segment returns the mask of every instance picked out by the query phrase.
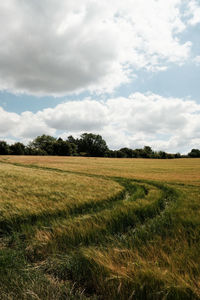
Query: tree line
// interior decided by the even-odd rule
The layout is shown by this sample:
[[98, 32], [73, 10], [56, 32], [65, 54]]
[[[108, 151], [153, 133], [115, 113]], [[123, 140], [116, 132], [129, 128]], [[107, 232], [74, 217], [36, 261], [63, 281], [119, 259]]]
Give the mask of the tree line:
[[168, 159], [186, 157], [200, 157], [200, 149], [193, 149], [186, 155], [182, 155], [179, 153], [174, 154], [163, 151], [155, 151], [149, 146], [144, 146], [143, 148], [133, 149], [125, 147], [118, 150], [110, 150], [107, 145], [105, 140], [100, 135], [91, 133], [83, 133], [79, 138], [75, 138], [71, 135], [65, 141], [61, 138], [56, 138], [52, 136], [46, 135], [42, 135], [37, 137], [27, 145], [25, 145], [21, 142], [17, 142], [11, 145], [10, 145], [5, 141], [0, 141], [0, 155], [46, 155], [69, 156], [78, 156], [99, 157], [122, 158], [147, 158]]

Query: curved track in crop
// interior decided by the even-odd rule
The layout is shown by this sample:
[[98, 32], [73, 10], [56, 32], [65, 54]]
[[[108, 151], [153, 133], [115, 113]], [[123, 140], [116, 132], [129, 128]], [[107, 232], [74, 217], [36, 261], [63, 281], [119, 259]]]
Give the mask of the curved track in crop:
[[[40, 270], [60, 280], [72, 280], [85, 289], [88, 295], [97, 294], [98, 299], [110, 299], [110, 294], [102, 290], [102, 286], [98, 288], [98, 280], [101, 281], [105, 279], [105, 289], [109, 287], [108, 281], [109, 275], [105, 267], [100, 266], [92, 257], [92, 251], [100, 251], [104, 252], [108, 249], [118, 248], [122, 250], [134, 245], [147, 242], [152, 239], [153, 235], [160, 230], [160, 223], [164, 226], [169, 208], [176, 200], [178, 196], [176, 190], [162, 183], [144, 180], [136, 180], [124, 178], [103, 176], [76, 172], [70, 172], [58, 169], [37, 166], [25, 165], [13, 163], [13, 165], [28, 168], [33, 168], [42, 172], [43, 170], [56, 173], [68, 173], [101, 178], [119, 183], [124, 188], [121, 192], [114, 196], [94, 203], [88, 203], [72, 207], [65, 210], [57, 210], [48, 214], [31, 214], [26, 216], [26, 218], [18, 216], [10, 220], [1, 220], [0, 224], [2, 237], [10, 238], [9, 244], [14, 245], [14, 239], [17, 235], [23, 246], [27, 260], [32, 264], [40, 266]], [[120, 291], [121, 278], [115, 278], [116, 284], [116, 294], [118, 299], [130, 299], [134, 298], [128, 288], [127, 294]], [[23, 228], [29, 227], [31, 234], [27, 237]], [[147, 299], [161, 299], [158, 297], [150, 297]], [[169, 219], [166, 224], [169, 224]]]

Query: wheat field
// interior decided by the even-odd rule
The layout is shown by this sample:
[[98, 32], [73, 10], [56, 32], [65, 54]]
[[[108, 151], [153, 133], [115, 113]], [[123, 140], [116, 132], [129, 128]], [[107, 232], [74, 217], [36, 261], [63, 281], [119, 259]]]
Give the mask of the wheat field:
[[13, 299], [109, 299], [200, 299], [200, 159], [176, 159], [170, 160], [61, 157], [6, 156], [0, 156], [0, 300]]

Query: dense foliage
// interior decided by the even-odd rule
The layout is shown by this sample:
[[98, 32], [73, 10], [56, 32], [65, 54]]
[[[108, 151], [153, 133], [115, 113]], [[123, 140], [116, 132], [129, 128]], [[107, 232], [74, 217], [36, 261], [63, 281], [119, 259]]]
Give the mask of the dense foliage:
[[200, 150], [196, 149], [192, 149], [188, 154], [183, 156], [179, 153], [174, 154], [168, 153], [164, 151], [153, 151], [150, 146], [145, 146], [141, 149], [133, 149], [125, 147], [118, 150], [110, 150], [107, 145], [106, 142], [100, 135], [91, 133], [84, 133], [78, 138], [74, 138], [73, 136], [69, 136], [66, 141], [61, 138], [57, 138], [47, 135], [38, 136], [31, 142], [27, 146], [19, 142], [9, 145], [4, 141], [0, 141], [0, 155], [47, 155], [70, 156], [81, 156], [100, 157], [123, 158], [153, 158], [166, 159], [186, 157], [200, 157]]

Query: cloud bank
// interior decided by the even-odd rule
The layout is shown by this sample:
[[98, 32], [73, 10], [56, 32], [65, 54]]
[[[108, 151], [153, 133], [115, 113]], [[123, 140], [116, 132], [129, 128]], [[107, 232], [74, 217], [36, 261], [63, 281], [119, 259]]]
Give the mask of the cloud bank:
[[[36, 0], [32, 1], [20, 0], [8, 0], [0, 2], [0, 25], [1, 29], [0, 36], [0, 89], [36, 95], [64, 95], [68, 93], [78, 93], [82, 91], [87, 91], [100, 93], [111, 92], [118, 86], [131, 80], [137, 70], [145, 69], [151, 71], [161, 71], [166, 69], [169, 63], [183, 64], [190, 56], [191, 42], [181, 42], [180, 35], [189, 25], [195, 25], [200, 21], [197, 12], [199, 8], [197, 1], [189, 1], [185, 5], [185, 10], [181, 9], [185, 1], [177, 0], [123, 0], [103, 0], [98, 2], [93, 0], [58, 0]], [[184, 18], [188, 11], [186, 20]]]
[[26, 112], [19, 114], [7, 112], [1, 108], [0, 111], [0, 133], [1, 139], [9, 137], [15, 140], [19, 139], [23, 141], [27, 141], [41, 134], [59, 135], [65, 138], [69, 135], [77, 136], [84, 132], [91, 132], [101, 134], [107, 142], [110, 148], [115, 149], [126, 146], [131, 148], [142, 147], [145, 145], [150, 145], [156, 150], [163, 150], [176, 152], [179, 151], [183, 153], [188, 151], [195, 147], [199, 148], [200, 140], [200, 105], [191, 100], [185, 100], [177, 98], [165, 98], [158, 95], [149, 93], [147, 94], [135, 93], [126, 98], [122, 97], [110, 99], [106, 101], [98, 101], [90, 99], [85, 99], [81, 101], [70, 101], [58, 105], [54, 108], [45, 109], [36, 113]]

